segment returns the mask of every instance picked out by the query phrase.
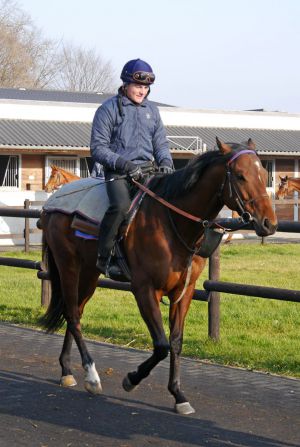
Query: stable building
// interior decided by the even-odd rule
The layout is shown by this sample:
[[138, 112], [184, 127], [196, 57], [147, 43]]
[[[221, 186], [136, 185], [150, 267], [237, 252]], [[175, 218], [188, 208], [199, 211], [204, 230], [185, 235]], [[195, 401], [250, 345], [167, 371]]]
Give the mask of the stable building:
[[[34, 197], [48, 197], [43, 191], [51, 171], [50, 164], [55, 164], [82, 177], [87, 177], [91, 171], [92, 165], [89, 148], [92, 119], [96, 110], [110, 95], [99, 93], [86, 93], [42, 90], [10, 89], [2, 88], [0, 92], [0, 191], [16, 194], [20, 193]], [[205, 151], [214, 149], [216, 136], [226, 142], [240, 142], [252, 138], [256, 145], [258, 153], [268, 173], [268, 190], [273, 196], [279, 181], [279, 176], [290, 175], [298, 176], [299, 170], [300, 146], [300, 114], [292, 114], [281, 112], [268, 112], [261, 110], [245, 111], [195, 110], [179, 108], [156, 102], [165, 126], [175, 167], [179, 168], [185, 165], [190, 158]], [[276, 209], [279, 219], [299, 219], [297, 207], [279, 205]]]

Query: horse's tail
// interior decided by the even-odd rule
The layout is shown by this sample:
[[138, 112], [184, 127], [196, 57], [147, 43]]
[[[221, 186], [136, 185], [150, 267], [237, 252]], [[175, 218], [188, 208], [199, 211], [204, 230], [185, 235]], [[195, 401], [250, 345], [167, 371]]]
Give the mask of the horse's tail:
[[49, 333], [51, 333], [59, 329], [63, 324], [65, 320], [63, 313], [63, 299], [60, 279], [58, 269], [55, 262], [53, 255], [50, 248], [47, 243], [47, 242], [45, 237], [43, 233], [43, 244], [44, 262], [47, 269], [50, 275], [51, 287], [51, 294], [50, 303], [46, 312], [39, 320], [39, 324]]

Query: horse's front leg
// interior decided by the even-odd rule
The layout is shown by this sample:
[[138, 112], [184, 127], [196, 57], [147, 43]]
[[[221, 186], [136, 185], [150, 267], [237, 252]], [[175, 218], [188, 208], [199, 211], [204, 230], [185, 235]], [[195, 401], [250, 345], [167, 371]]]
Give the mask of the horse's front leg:
[[136, 371], [128, 373], [128, 374], [123, 381], [123, 388], [127, 391], [133, 390], [144, 378], [148, 376], [154, 367], [162, 360], [168, 356], [169, 349], [169, 345], [163, 326], [162, 318], [159, 306], [160, 299], [161, 297], [156, 296], [155, 290], [149, 285], [144, 285], [135, 289], [134, 294], [141, 314], [147, 326], [153, 341], [153, 353], [150, 358], [139, 365]]
[[194, 291], [194, 286], [189, 286], [184, 296], [180, 302], [176, 304], [172, 304], [180, 295], [182, 288], [170, 298], [171, 300], [169, 315], [170, 329], [170, 369], [168, 389], [175, 399], [175, 411], [180, 414], [190, 414], [196, 412], [190, 404], [188, 400], [183, 393], [181, 389], [180, 378], [180, 356], [182, 348], [184, 324], [185, 319]]

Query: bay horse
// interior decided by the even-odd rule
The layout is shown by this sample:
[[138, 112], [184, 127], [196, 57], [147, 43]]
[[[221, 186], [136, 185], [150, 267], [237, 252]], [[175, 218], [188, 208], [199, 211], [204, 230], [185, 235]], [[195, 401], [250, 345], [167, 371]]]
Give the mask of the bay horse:
[[[205, 260], [197, 254], [202, 240], [205, 226], [210, 225], [224, 205], [247, 215], [252, 219], [257, 236], [273, 235], [277, 227], [277, 220], [266, 190], [266, 173], [255, 151], [255, 145], [250, 138], [246, 143], [224, 143], [217, 139], [216, 150], [207, 152], [194, 158], [187, 166], [170, 174], [152, 178], [148, 187], [159, 197], [165, 199], [165, 205], [149, 195], [145, 196], [128, 228], [123, 247], [131, 270], [131, 289], [135, 297], [140, 313], [148, 328], [153, 342], [153, 352], [147, 360], [140, 364], [134, 372], [129, 372], [123, 381], [123, 388], [127, 391], [133, 390], [142, 380], [148, 376], [153, 368], [170, 353], [170, 365], [168, 389], [175, 399], [175, 411], [181, 414], [189, 414], [195, 411], [181, 389], [180, 380], [180, 357], [183, 339], [184, 323], [193, 295], [196, 281], [205, 266]], [[71, 224], [73, 217], [59, 212], [42, 212], [42, 225], [44, 232], [44, 247], [48, 250], [52, 292], [50, 304], [41, 322], [48, 332], [56, 331], [66, 320], [67, 324], [62, 350], [59, 359], [62, 370], [61, 385], [66, 386], [77, 385], [71, 369], [71, 347], [73, 337], [79, 350], [85, 375], [85, 388], [95, 395], [102, 391], [100, 378], [82, 335], [80, 321], [85, 305], [94, 293], [99, 275], [96, 268], [97, 242], [92, 240], [83, 240], [75, 236]], [[170, 300], [169, 315], [170, 336], [168, 341], [163, 325], [160, 303], [165, 294]]]
[[276, 193], [276, 198], [280, 199], [284, 199], [285, 198], [293, 192], [295, 191], [298, 192], [300, 191], [300, 178], [294, 177], [288, 177], [287, 175], [284, 177], [280, 177], [280, 181], [277, 192]]
[[80, 177], [62, 168], [58, 167], [55, 165], [51, 165], [51, 173], [47, 183], [46, 184], [44, 190], [48, 193], [58, 189], [61, 186], [67, 183], [69, 183], [80, 179]]

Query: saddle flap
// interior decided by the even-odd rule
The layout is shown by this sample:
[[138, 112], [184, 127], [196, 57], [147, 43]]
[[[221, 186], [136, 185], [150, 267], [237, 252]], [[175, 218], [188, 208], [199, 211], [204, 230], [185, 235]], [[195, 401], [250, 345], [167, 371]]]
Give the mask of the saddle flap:
[[82, 218], [76, 215], [75, 215], [72, 221], [71, 226], [72, 229], [78, 230], [84, 233], [98, 237], [99, 234], [100, 224], [97, 224], [90, 221]]

